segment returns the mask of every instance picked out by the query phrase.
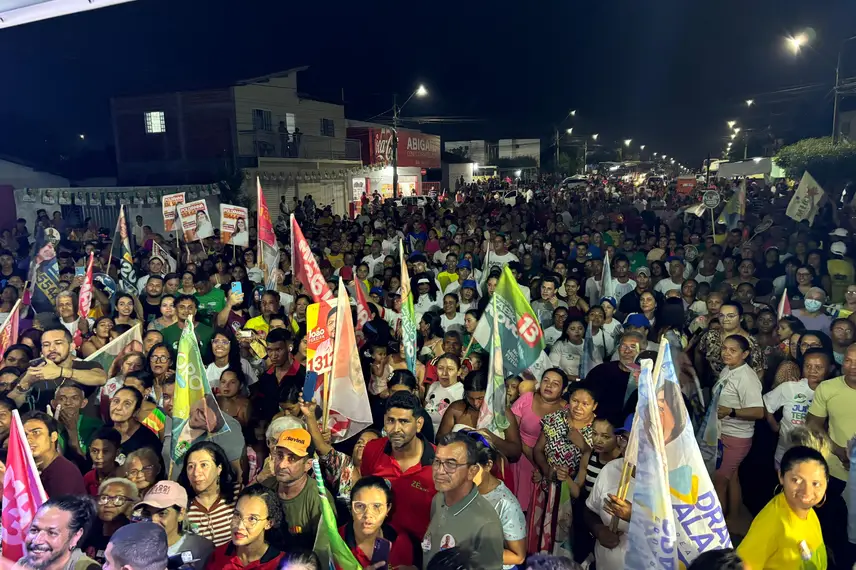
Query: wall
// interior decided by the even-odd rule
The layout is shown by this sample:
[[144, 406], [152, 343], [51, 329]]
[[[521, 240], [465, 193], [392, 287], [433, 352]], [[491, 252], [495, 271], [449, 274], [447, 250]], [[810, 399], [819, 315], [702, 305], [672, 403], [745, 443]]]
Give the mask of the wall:
[[450, 141], [444, 143], [444, 151], [448, 152], [452, 152], [453, 149], [463, 148], [467, 150], [467, 156], [474, 162], [482, 165], [489, 164], [487, 152], [487, 143], [483, 140], [474, 140], [470, 141]]
[[447, 189], [451, 191], [455, 190], [457, 181], [463, 176], [465, 184], [470, 184], [473, 180], [473, 163], [458, 163], [454, 164], [450, 163], [442, 163], [442, 178], [441, 189]]
[[530, 157], [534, 158], [540, 167], [540, 139], [501, 139], [498, 146], [499, 158], [509, 158]]

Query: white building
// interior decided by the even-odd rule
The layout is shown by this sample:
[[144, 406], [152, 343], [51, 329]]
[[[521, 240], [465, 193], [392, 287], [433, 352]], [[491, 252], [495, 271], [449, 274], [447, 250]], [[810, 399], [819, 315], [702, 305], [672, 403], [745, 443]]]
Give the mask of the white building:
[[536, 160], [536, 164], [540, 167], [541, 139], [500, 139], [498, 140], [484, 140], [450, 141], [444, 143], [444, 151], [464, 155], [475, 163], [481, 165], [494, 165], [497, 159], [511, 159], [525, 157], [530, 157]]

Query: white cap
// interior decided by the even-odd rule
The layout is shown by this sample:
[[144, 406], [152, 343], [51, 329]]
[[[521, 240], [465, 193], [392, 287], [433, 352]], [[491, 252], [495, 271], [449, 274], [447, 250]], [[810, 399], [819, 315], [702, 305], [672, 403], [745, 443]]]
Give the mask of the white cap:
[[840, 242], [834, 242], [830, 247], [831, 253], [838, 255], [845, 255], [847, 251], [847, 247], [844, 243], [839, 241]]
[[842, 228], [838, 228], [829, 234], [832, 236], [845, 238], [848, 237], [848, 232], [846, 229]]

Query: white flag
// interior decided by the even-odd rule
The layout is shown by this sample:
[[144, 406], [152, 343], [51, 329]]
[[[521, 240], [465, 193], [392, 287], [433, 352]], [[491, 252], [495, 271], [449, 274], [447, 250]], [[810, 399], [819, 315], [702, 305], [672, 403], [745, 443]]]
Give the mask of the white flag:
[[810, 225], [812, 225], [815, 217], [819, 210], [819, 206], [822, 199], [825, 195], [824, 191], [814, 178], [806, 170], [800, 182], [797, 190], [789, 203], [785, 214], [796, 221], [808, 220]]

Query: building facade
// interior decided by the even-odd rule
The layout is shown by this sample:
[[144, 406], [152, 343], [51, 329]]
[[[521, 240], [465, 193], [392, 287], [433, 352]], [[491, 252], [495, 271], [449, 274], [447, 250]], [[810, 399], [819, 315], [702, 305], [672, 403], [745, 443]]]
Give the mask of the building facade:
[[484, 140], [450, 141], [444, 143], [444, 151], [457, 154], [470, 160], [479, 165], [495, 165], [498, 159], [512, 159], [524, 157], [530, 157], [536, 160], [536, 164], [540, 167], [541, 139], [499, 139], [497, 140]]
[[[311, 194], [319, 205], [331, 205], [338, 214], [345, 214], [348, 200], [345, 170], [362, 165], [360, 142], [346, 138], [347, 125], [343, 105], [318, 100], [299, 93], [297, 76], [305, 67], [238, 82], [234, 85], [213, 89], [111, 99], [111, 110], [120, 184], [131, 185], [209, 183], [240, 169], [267, 179], [263, 187], [271, 210], [284, 199], [290, 204], [294, 198]], [[247, 194], [255, 197], [254, 184]]]

